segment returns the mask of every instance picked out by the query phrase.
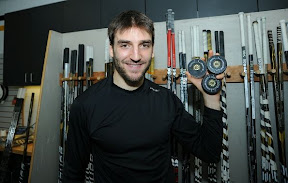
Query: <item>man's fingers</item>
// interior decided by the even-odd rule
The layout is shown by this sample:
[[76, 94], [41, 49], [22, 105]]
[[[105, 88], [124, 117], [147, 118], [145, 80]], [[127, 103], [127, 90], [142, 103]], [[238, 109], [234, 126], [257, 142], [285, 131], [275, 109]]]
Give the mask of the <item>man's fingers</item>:
[[225, 75], [223, 72], [222, 74], [220, 74], [216, 75], [216, 78], [219, 79], [223, 79]]
[[209, 50], [208, 54], [208, 58], [212, 57], [213, 55], [213, 50]]
[[192, 77], [190, 73], [187, 71], [185, 73], [187, 77], [187, 79], [191, 78]]
[[186, 74], [188, 81], [193, 82], [191, 83], [196, 84], [197, 80], [200, 80], [194, 77], [187, 71], [186, 70]]

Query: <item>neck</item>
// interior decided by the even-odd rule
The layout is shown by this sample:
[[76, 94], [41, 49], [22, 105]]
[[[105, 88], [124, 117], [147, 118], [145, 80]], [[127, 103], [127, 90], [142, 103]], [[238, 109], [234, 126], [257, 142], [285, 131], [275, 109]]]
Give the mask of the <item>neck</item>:
[[119, 87], [126, 90], [132, 91], [137, 89], [142, 85], [144, 81], [144, 76], [139, 82], [135, 83], [134, 83], [124, 80], [124, 78], [122, 78], [116, 70], [114, 70], [113, 79], [113, 83]]

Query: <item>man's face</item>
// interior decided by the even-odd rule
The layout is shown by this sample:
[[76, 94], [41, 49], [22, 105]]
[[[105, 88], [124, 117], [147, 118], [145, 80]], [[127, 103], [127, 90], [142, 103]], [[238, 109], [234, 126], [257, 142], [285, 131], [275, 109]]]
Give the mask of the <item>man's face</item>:
[[136, 84], [142, 81], [145, 73], [148, 69], [153, 55], [153, 49], [152, 38], [150, 34], [145, 30], [137, 27], [133, 27], [123, 31], [117, 31], [115, 35], [113, 48], [111, 45], [110, 48], [110, 54], [114, 59], [114, 63], [116, 71], [126, 82], [130, 84]]

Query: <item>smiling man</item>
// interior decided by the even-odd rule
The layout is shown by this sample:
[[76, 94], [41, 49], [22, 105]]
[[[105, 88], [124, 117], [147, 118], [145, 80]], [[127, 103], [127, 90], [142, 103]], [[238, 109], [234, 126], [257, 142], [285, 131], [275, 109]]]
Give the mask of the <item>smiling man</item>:
[[[109, 25], [108, 32], [110, 43], [110, 53], [114, 60], [115, 69], [113, 75], [93, 85], [75, 100], [70, 111], [69, 132], [65, 152], [64, 173], [64, 183], [84, 182], [86, 168], [89, 161], [89, 154], [93, 154], [94, 175], [95, 183], [174, 183], [173, 171], [171, 163], [170, 138], [172, 133], [185, 149], [206, 162], [217, 162], [220, 158], [222, 135], [222, 126], [220, 106], [220, 94], [208, 95], [201, 89], [201, 79], [192, 78], [187, 71], [187, 77], [203, 94], [205, 106], [202, 124], [197, 123], [193, 117], [184, 109], [183, 105], [176, 95], [166, 88], [160, 86], [144, 78], [146, 72], [154, 55], [153, 49], [154, 45], [154, 29], [153, 22], [145, 15], [136, 11], [126, 11], [117, 16]], [[218, 79], [224, 76], [219, 74]]]
[[115, 70], [114, 77], [114, 83], [119, 86], [121, 86], [125, 89], [129, 90], [133, 90], [137, 88], [143, 84], [144, 79], [144, 75], [148, 69], [150, 65], [153, 54], [153, 45], [151, 35], [147, 31], [134, 26], [126, 30], [120, 31], [119, 30], [116, 34], [113, 42], [110, 47], [110, 54], [114, 59]]

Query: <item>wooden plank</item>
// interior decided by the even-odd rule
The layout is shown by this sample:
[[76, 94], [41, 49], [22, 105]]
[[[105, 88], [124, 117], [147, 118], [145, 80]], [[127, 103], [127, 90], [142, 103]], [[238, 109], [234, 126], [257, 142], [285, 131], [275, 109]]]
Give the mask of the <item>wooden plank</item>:
[[[20, 145], [22, 146], [16, 146], [12, 148], [12, 153], [16, 154], [23, 155], [24, 145]], [[27, 156], [31, 156], [32, 155], [33, 143], [29, 143], [31, 144], [28, 144], [27, 149]], [[3, 151], [4, 149], [4, 147], [2, 146], [0, 146], [0, 151]]]
[[35, 128], [35, 136], [33, 152], [32, 153], [31, 166], [29, 174], [29, 182], [40, 182], [44, 180], [47, 182], [57, 182], [58, 176], [59, 143], [60, 137], [60, 114], [61, 88], [59, 85], [59, 74], [62, 69], [62, 34], [53, 31], [49, 31], [46, 50], [41, 83], [40, 90], [39, 106], [38, 111]]
[[[226, 70], [227, 75], [228, 73], [228, 77], [226, 80], [227, 83], [243, 83], [243, 81], [244, 81], [242, 76], [243, 70], [243, 66], [241, 65], [237, 65], [235, 66], [228, 66]], [[154, 82], [158, 84], [166, 84], [167, 82], [167, 80], [165, 79], [167, 75], [167, 70], [165, 69], [155, 69], [154, 72], [155, 72], [154, 77]], [[283, 64], [283, 71], [285, 71], [285, 74], [283, 74], [283, 79], [284, 81], [288, 81], [288, 77], [286, 64]], [[259, 78], [255, 73], [254, 78], [255, 82], [259, 82]], [[268, 74], [268, 81], [272, 81], [272, 77], [271, 74]], [[271, 65], [269, 64], [267, 64], [267, 67], [268, 73], [271, 69]], [[258, 66], [256, 65], [254, 65], [254, 70], [256, 71], [258, 70]], [[177, 74], [179, 77], [179, 69], [177, 69]], [[180, 80], [181, 79], [177, 79], [177, 83], [179, 84]], [[250, 75], [248, 75], [248, 79], [250, 80]]]

